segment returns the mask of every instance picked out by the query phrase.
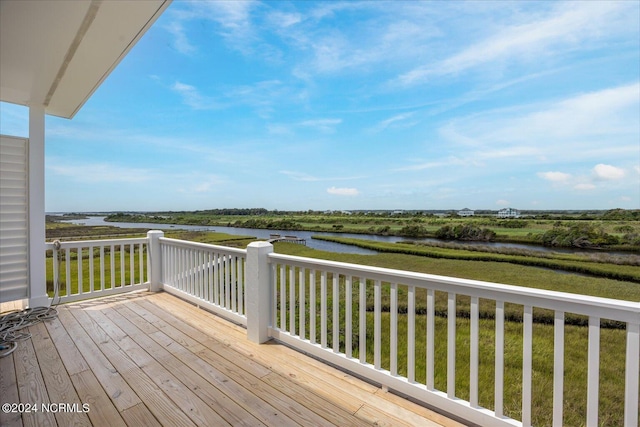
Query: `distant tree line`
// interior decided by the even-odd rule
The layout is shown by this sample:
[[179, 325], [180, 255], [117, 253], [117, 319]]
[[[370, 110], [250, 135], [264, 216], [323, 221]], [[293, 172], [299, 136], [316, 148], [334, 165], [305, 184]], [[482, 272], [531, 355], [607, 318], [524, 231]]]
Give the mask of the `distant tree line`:
[[545, 211], [541, 212], [531, 211], [522, 211], [522, 215], [531, 215], [538, 219], [578, 220], [606, 220], [604, 221], [624, 220], [631, 221], [636, 220], [640, 220], [640, 210], [627, 210], [619, 208], [603, 211], [597, 211], [593, 210], [589, 211]]

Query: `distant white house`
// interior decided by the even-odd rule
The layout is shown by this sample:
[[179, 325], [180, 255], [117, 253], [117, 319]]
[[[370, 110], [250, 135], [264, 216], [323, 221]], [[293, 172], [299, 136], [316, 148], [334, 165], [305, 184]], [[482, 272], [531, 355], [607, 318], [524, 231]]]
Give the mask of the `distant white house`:
[[457, 212], [457, 215], [463, 217], [475, 216], [475, 212], [473, 210], [466, 208], [463, 209]]
[[497, 216], [499, 218], [519, 218], [521, 213], [517, 210], [509, 207], [510, 208], [504, 208], [498, 211]]

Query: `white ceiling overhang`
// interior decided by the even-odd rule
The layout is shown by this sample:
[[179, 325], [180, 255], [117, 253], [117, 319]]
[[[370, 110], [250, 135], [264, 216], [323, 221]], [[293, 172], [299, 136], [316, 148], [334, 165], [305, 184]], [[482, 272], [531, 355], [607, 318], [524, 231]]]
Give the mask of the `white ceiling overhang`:
[[109, 74], [168, 6], [171, 0], [67, 0], [45, 1], [23, 0], [0, 0], [0, 100], [21, 105], [44, 105], [45, 113], [66, 118], [72, 118]]

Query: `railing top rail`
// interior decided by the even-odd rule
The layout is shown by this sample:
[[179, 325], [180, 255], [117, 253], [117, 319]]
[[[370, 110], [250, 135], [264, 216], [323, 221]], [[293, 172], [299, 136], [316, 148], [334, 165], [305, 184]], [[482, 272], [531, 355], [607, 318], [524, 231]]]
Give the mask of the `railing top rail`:
[[246, 255], [247, 251], [244, 249], [235, 248], [224, 246], [215, 245], [197, 242], [194, 242], [170, 238], [162, 237], [158, 239], [162, 243], [167, 243], [173, 245], [189, 248], [198, 248], [210, 250], [214, 250], [220, 252], [229, 254], [242, 255]]
[[[92, 240], [62, 241], [60, 243], [60, 248], [72, 248], [94, 246], [99, 246], [111, 244], [130, 244], [147, 243], [149, 238], [143, 237], [139, 238], [110, 239]], [[45, 245], [46, 249], [53, 249], [54, 245], [53, 242], [46, 242]]]
[[637, 324], [640, 323], [640, 302], [627, 301], [547, 290], [436, 275], [362, 265], [272, 253], [268, 257], [271, 263], [280, 261], [293, 266], [315, 269], [325, 269], [330, 272], [358, 277], [425, 288], [494, 300], [569, 312]]

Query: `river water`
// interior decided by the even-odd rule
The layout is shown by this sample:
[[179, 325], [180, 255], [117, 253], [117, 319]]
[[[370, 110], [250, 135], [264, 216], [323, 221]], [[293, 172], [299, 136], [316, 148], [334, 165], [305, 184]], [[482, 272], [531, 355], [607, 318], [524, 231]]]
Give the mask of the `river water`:
[[[62, 221], [79, 225], [100, 226], [112, 226], [122, 228], [144, 228], [164, 230], [178, 229], [196, 231], [214, 231], [234, 235], [252, 236], [258, 239], [269, 239], [271, 234], [289, 235], [304, 239], [308, 247], [315, 249], [333, 252], [360, 254], [377, 254], [375, 251], [354, 246], [314, 239], [310, 236], [319, 235], [363, 239], [382, 242], [396, 242], [408, 239], [397, 236], [385, 236], [365, 234], [338, 233], [309, 231], [297, 231], [287, 230], [243, 228], [219, 226], [205, 226], [174, 224], [142, 223], [112, 222], [106, 222], [104, 216], [91, 216], [84, 219]], [[495, 242], [464, 242], [465, 245], [480, 245], [510, 248], [515, 248], [545, 252], [580, 253], [593, 253], [593, 251], [574, 249], [547, 248], [542, 246]], [[425, 238], [414, 238], [413, 241], [440, 242], [441, 240]], [[596, 253], [605, 253], [611, 255], [630, 255], [630, 253], [618, 252], [601, 252]]]

